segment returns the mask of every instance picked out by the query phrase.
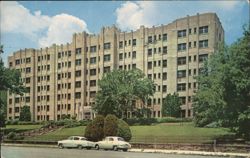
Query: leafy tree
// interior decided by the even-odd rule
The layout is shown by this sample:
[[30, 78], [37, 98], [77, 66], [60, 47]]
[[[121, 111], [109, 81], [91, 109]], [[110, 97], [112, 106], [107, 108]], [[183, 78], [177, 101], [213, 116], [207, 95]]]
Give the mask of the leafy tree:
[[195, 102], [194, 106], [195, 114], [195, 122], [197, 126], [203, 126], [210, 123], [215, 122], [222, 125], [222, 126], [229, 127], [239, 135], [250, 139], [250, 125], [249, 127], [250, 119], [250, 44], [250, 31], [249, 27], [244, 30], [244, 36], [230, 46], [228, 47], [222, 47], [219, 51], [212, 55], [208, 62], [206, 64], [198, 78], [199, 87], [196, 95], [194, 99]]
[[31, 121], [31, 116], [30, 107], [25, 105], [26, 106], [21, 107], [20, 115], [19, 120], [22, 121]]
[[[23, 84], [22, 83], [20, 79], [20, 72], [16, 70], [7, 68], [4, 65], [4, 63], [1, 56], [4, 52], [3, 49], [3, 45], [1, 45], [0, 48], [0, 86], [0, 90], [1, 94], [6, 93], [8, 90], [13, 93], [22, 95], [25, 91], [25, 87], [21, 85]], [[0, 127], [4, 126], [7, 110], [6, 109], [7, 104], [6, 101], [6, 97], [4, 98], [0, 97]]]
[[106, 74], [99, 82], [99, 86], [101, 90], [97, 94], [96, 99], [96, 103], [94, 109], [100, 114], [105, 116], [108, 114], [113, 114], [120, 118], [126, 117], [127, 111], [131, 111], [136, 110], [132, 103], [136, 100], [140, 100], [145, 106], [147, 99], [154, 94], [154, 86], [153, 81], [145, 77], [142, 71], [138, 69], [128, 70], [130, 71], [120, 70], [115, 70], [111, 72]]
[[104, 122], [104, 136], [116, 136], [117, 134], [118, 124], [118, 120], [116, 116], [114, 115], [109, 114], [109, 115], [106, 116]]
[[85, 130], [85, 137], [92, 141], [98, 141], [103, 139], [104, 135], [104, 129], [103, 131], [104, 125], [104, 117], [101, 115], [97, 115], [95, 119], [87, 125], [86, 129]]
[[163, 116], [180, 117], [181, 107], [180, 108], [181, 104], [181, 101], [180, 101], [178, 93], [174, 93], [171, 95], [172, 94], [168, 94], [164, 100], [162, 107], [162, 114]]
[[129, 125], [124, 121], [120, 119], [119, 118], [118, 123], [117, 136], [124, 138], [125, 141], [129, 141], [132, 137], [131, 131]]

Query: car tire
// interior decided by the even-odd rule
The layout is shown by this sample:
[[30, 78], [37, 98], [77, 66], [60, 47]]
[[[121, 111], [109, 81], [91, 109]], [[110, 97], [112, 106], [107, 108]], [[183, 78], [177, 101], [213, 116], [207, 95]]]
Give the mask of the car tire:
[[78, 145], [78, 149], [82, 150], [83, 148], [83, 146], [82, 145]]
[[60, 144], [58, 145], [59, 149], [63, 149], [64, 148], [63, 144]]
[[99, 145], [95, 145], [95, 149], [97, 150], [101, 149], [99, 147]]
[[113, 146], [113, 150], [116, 151], [118, 150], [117, 146]]
[[123, 149], [124, 152], [127, 152], [129, 150], [127, 149]]

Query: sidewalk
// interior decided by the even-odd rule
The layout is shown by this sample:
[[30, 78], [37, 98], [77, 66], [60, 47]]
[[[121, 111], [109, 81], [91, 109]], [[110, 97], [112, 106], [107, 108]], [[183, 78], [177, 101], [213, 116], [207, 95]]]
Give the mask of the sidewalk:
[[[194, 155], [211, 156], [216, 156], [233, 157], [243, 157], [250, 158], [250, 153], [231, 153], [215, 152], [197, 151], [178, 150], [171, 150], [153, 149], [133, 149], [135, 148], [131, 149], [130, 148], [129, 152], [135, 152], [152, 153], [159, 153], [172, 154], [189, 155]], [[32, 144], [9, 144], [5, 143], [1, 145], [4, 146], [8, 146], [25, 147], [32, 147], [49, 148], [57, 148], [57, 146], [55, 145], [50, 145]]]

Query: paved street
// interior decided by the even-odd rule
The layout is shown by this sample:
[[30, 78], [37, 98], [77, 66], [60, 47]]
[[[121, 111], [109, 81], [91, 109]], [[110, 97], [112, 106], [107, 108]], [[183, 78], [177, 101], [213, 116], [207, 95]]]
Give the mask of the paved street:
[[76, 157], [91, 158], [210, 158], [214, 158], [216, 157], [204, 156], [184, 155], [165, 154], [153, 153], [143, 153], [129, 152], [125, 152], [117, 151], [119, 152], [111, 151], [104, 151], [100, 150], [100, 151], [93, 150], [89, 150], [67, 149], [47, 148], [36, 148], [24, 147], [20, 147], [2, 146], [2, 158], [33, 158], [31, 157], [38, 158], [72, 158]]

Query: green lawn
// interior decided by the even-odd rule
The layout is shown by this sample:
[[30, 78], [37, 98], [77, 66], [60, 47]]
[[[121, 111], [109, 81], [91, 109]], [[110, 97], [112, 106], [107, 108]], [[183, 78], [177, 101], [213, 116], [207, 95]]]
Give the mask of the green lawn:
[[[133, 135], [131, 142], [157, 143], [204, 143], [213, 141], [216, 138], [225, 135], [231, 134], [228, 129], [222, 128], [200, 128], [196, 127], [191, 123], [168, 123], [164, 124], [161, 124], [149, 126], [131, 126], [132, 135]], [[70, 128], [66, 128], [59, 130], [43, 135], [31, 138], [26, 138], [26, 140], [34, 140], [55, 141], [67, 138], [68, 136], [77, 135], [84, 135], [84, 131], [85, 127], [83, 126], [78, 126], [80, 127]]]

